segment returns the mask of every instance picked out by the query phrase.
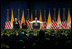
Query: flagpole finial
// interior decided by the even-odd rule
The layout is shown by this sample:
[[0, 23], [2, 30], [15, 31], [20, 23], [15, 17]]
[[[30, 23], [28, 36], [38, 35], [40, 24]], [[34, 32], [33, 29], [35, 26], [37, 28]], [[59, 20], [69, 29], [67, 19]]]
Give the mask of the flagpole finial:
[[26, 9], [29, 10], [29, 9], [30, 8]]
[[18, 9], [18, 15], [19, 13], [19, 7]]
[[18, 7], [18, 12], [19, 14], [19, 10], [20, 10]]

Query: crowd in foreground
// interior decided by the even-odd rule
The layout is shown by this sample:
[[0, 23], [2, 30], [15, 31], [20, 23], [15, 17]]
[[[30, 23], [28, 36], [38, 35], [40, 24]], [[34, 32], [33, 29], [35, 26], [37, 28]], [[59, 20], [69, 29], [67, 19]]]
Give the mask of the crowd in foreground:
[[[35, 31], [31, 30], [32, 31], [28, 30], [24, 31], [26, 30], [21, 30], [19, 31], [18, 29], [18, 34], [18, 36], [16, 32], [17, 32], [16, 30], [11, 30], [13, 31], [7, 30], [6, 32], [6, 29], [1, 37], [1, 48], [72, 48], [72, 42], [71, 38], [72, 40], [71, 35], [71, 30], [55, 30], [57, 31], [53, 30], [42, 30], [38, 31], [34, 30]], [[8, 36], [8, 34], [9, 34], [9, 35]]]

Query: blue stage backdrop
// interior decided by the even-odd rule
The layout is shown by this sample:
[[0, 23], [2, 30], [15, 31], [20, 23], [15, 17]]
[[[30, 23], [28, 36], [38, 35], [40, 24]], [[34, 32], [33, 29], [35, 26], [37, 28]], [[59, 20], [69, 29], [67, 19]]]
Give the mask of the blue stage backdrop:
[[63, 15], [63, 8], [65, 8], [65, 17], [67, 21], [68, 9], [69, 7], [70, 9], [70, 5], [71, 6], [69, 2], [68, 3], [66, 2], [61, 2], [63, 3], [57, 2], [31, 2], [31, 3], [26, 1], [22, 2], [18, 1], [12, 2], [14, 1], [11, 2], [1, 2], [1, 29], [4, 29], [6, 20], [7, 20], [7, 9], [9, 9], [9, 20], [11, 20], [11, 9], [13, 9], [13, 12], [14, 18], [19, 17], [17, 16], [18, 14], [18, 8], [21, 10], [19, 11], [20, 19], [21, 21], [22, 13], [22, 12], [24, 8], [24, 13], [25, 19], [26, 19], [28, 15], [27, 12], [27, 8], [31, 9], [30, 10], [30, 16], [31, 14], [31, 10], [34, 10], [32, 11], [33, 13], [33, 20], [35, 17], [35, 9], [37, 9], [37, 16], [39, 20], [40, 10], [41, 9], [42, 14], [42, 18], [44, 22], [44, 8], [46, 11], [46, 21], [48, 19], [48, 15], [49, 9], [50, 7], [51, 17], [53, 20], [53, 8], [56, 8], [56, 20], [58, 16], [58, 10], [60, 7], [60, 16], [62, 21]]

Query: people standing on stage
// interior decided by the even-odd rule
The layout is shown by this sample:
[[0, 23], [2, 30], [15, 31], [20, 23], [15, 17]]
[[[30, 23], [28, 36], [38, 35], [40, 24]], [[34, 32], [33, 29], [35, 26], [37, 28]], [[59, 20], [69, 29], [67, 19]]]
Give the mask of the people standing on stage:
[[14, 30], [15, 29], [19, 29], [20, 28], [19, 23], [16, 17], [15, 20], [13, 23]]
[[27, 22], [24, 20], [22, 25], [22, 29], [27, 29], [28, 27], [27, 26]]

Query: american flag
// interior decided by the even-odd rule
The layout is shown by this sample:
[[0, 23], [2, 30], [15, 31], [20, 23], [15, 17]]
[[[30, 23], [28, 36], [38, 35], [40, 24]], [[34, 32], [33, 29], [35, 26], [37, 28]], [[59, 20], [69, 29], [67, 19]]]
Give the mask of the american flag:
[[47, 24], [48, 23], [44, 22], [43, 27], [43, 29], [46, 29]]
[[6, 21], [5, 24], [5, 29], [11, 29], [11, 26], [10, 21]]
[[61, 24], [62, 29], [68, 29], [68, 27], [66, 21], [67, 20], [63, 21], [62, 22], [62, 26]]
[[58, 29], [57, 24], [57, 22], [52, 20], [52, 24], [51, 29]]
[[71, 22], [67, 23], [68, 30], [69, 29], [71, 29]]
[[61, 25], [61, 21], [56, 23], [58, 24], [57, 25], [58, 29], [62, 29]]
[[20, 19], [19, 22], [20, 29], [22, 29], [22, 25]]
[[26, 21], [27, 24], [29, 29], [31, 29], [31, 26], [29, 21]]

